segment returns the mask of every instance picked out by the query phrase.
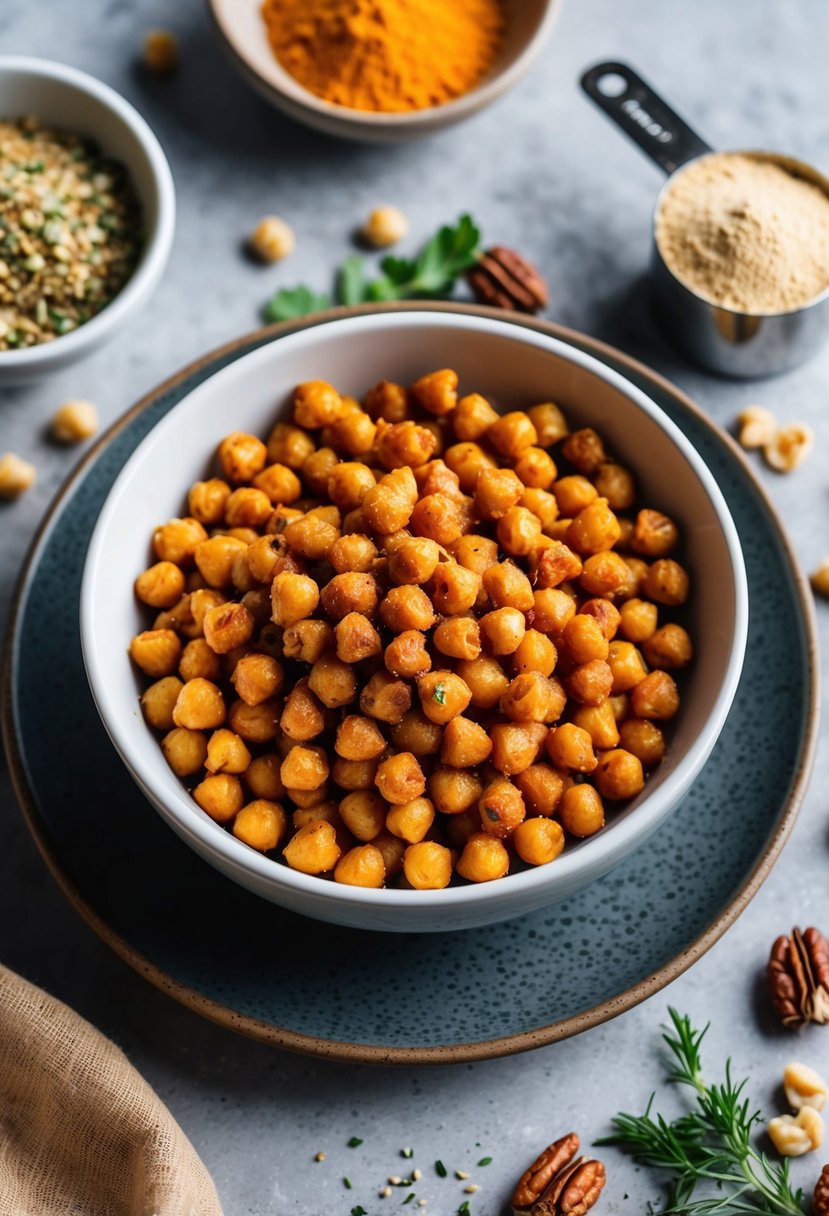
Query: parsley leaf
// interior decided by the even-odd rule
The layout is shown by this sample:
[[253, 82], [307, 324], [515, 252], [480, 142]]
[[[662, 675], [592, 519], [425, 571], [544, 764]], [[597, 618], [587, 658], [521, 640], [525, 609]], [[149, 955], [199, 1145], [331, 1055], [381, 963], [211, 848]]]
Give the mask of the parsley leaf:
[[356, 1136], [352, 1136], [347, 1143], [347, 1147], [353, 1148], [357, 1147], [363, 1144], [364, 1140]]
[[440, 1159], [435, 1162], [435, 1168], [438, 1175], [443, 1178], [447, 1177], [447, 1172], [446, 1168], [444, 1164]]
[[337, 282], [338, 300], [342, 305], [352, 305], [362, 303], [366, 298], [366, 285], [363, 270], [363, 259], [358, 255], [350, 255], [339, 269]]
[[294, 319], [330, 306], [331, 302], [329, 295], [315, 293], [307, 286], [299, 285], [293, 288], [284, 288], [277, 291], [264, 307], [263, 314], [266, 321], [276, 322]]

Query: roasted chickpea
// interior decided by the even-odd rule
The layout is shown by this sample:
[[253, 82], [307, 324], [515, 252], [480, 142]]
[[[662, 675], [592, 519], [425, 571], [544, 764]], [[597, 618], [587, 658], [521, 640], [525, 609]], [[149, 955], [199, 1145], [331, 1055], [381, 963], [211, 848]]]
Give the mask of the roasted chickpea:
[[544, 490], [548, 490], [555, 480], [557, 473], [557, 469], [552, 457], [541, 447], [531, 446], [523, 449], [515, 461], [514, 470], [525, 486]]
[[494, 540], [477, 534], [471, 533], [460, 537], [451, 546], [452, 555], [459, 564], [482, 575], [484, 571], [498, 562], [498, 545]]
[[500, 776], [483, 790], [479, 803], [481, 821], [484, 832], [501, 840], [507, 838], [526, 817], [526, 809], [520, 790], [510, 781]]
[[391, 674], [404, 678], [419, 678], [431, 669], [432, 660], [426, 649], [426, 638], [422, 632], [412, 629], [401, 632], [386, 648], [384, 654], [385, 666]]
[[670, 559], [659, 559], [651, 565], [644, 580], [643, 591], [652, 600], [664, 605], [677, 606], [685, 603], [689, 595], [690, 582], [687, 572], [676, 562]]
[[239, 781], [235, 776], [227, 774], [210, 774], [193, 791], [193, 796], [198, 805], [215, 821], [221, 823], [229, 823], [236, 817], [244, 802], [243, 790]]
[[[304, 461], [301, 470], [301, 477], [308, 491], [312, 494], [323, 496], [327, 491], [328, 480], [334, 468], [340, 463], [337, 453], [331, 447], [321, 447], [311, 452]], [[289, 508], [281, 508], [284, 517]]]
[[616, 748], [602, 753], [593, 776], [597, 789], [604, 799], [613, 800], [622, 800], [634, 797], [644, 789], [644, 778], [642, 764], [638, 757], [622, 748]]
[[519, 857], [528, 864], [535, 866], [547, 864], [555, 859], [563, 851], [565, 840], [564, 833], [559, 823], [552, 819], [535, 817], [524, 821], [514, 831], [512, 838]]
[[207, 755], [207, 740], [202, 732], [179, 727], [175, 727], [167, 733], [161, 743], [162, 750], [169, 766], [178, 777], [182, 778], [194, 775], [202, 769]]
[[543, 550], [538, 557], [537, 586], [541, 589], [554, 588], [565, 582], [578, 576], [582, 570], [582, 562], [579, 556], [561, 541], [554, 541]]
[[272, 512], [271, 500], [263, 490], [252, 487], [240, 487], [232, 492], [226, 503], [225, 516], [227, 525], [232, 528], [243, 527], [257, 528], [263, 526], [269, 518]]
[[665, 753], [665, 739], [662, 731], [652, 721], [630, 718], [620, 724], [619, 731], [619, 742], [624, 749], [637, 757], [646, 768], [654, 767], [660, 763]]
[[608, 658], [608, 663], [612, 676], [612, 695], [626, 692], [633, 688], [644, 679], [647, 673], [640, 653], [632, 643], [624, 641], [615, 641], [610, 644]]
[[573, 519], [583, 510], [598, 498], [598, 492], [594, 484], [585, 477], [577, 474], [563, 477], [556, 481], [551, 491], [555, 497], [559, 512], [563, 516]]
[[280, 776], [281, 758], [275, 753], [268, 753], [253, 759], [243, 775], [243, 779], [246, 786], [255, 799], [263, 799], [269, 801], [278, 801], [285, 796], [285, 788]]
[[490, 762], [493, 768], [509, 777], [527, 770], [536, 760], [538, 753], [538, 743], [523, 724], [510, 722], [496, 724], [490, 728], [491, 751]]
[[605, 639], [609, 642], [614, 638], [618, 630], [621, 620], [620, 612], [613, 603], [606, 599], [598, 597], [585, 601], [581, 606], [580, 610], [581, 614], [591, 617], [597, 622]]
[[307, 874], [320, 874], [333, 870], [339, 860], [341, 853], [334, 826], [324, 820], [318, 819], [300, 828], [284, 848], [283, 853], [284, 859], [291, 868]]
[[380, 755], [386, 748], [386, 742], [375, 721], [369, 718], [356, 715], [349, 715], [344, 718], [337, 728], [335, 748], [337, 754], [347, 760], [370, 760]]
[[233, 825], [233, 834], [244, 843], [260, 852], [267, 852], [275, 850], [287, 829], [287, 814], [280, 804], [265, 800], [256, 800], [244, 806], [238, 813]]
[[410, 468], [398, 468], [385, 475], [372, 487], [367, 490], [362, 502], [361, 509], [367, 527], [381, 535], [390, 535], [405, 527], [409, 522], [414, 507], [417, 501], [417, 484]]
[[431, 773], [427, 782], [429, 796], [437, 810], [444, 814], [452, 816], [466, 812], [477, 804], [482, 794], [482, 783], [474, 771], [457, 769], [439, 764]]
[[401, 584], [423, 585], [431, 578], [441, 557], [440, 546], [434, 541], [424, 537], [405, 537], [389, 557], [389, 575], [394, 583]]
[[536, 629], [529, 629], [525, 633], [513, 654], [513, 671], [517, 674], [535, 671], [546, 677], [552, 675], [556, 665], [558, 656], [556, 646], [547, 636]]
[[465, 494], [473, 494], [480, 476], [486, 471], [496, 469], [495, 462], [478, 443], [464, 442], [450, 446], [444, 453], [444, 460], [447, 466], [458, 478], [460, 490]]
[[485, 882], [503, 877], [508, 873], [510, 864], [509, 853], [500, 840], [485, 832], [475, 832], [466, 842], [456, 867], [458, 874], [470, 882]]
[[341, 856], [334, 869], [334, 880], [339, 883], [369, 888], [382, 888], [385, 882], [386, 868], [383, 853], [371, 844], [365, 844], [351, 849]]
[[566, 688], [572, 699], [583, 705], [598, 706], [605, 702], [611, 693], [614, 678], [609, 664], [603, 660], [595, 659], [575, 667], [566, 680]]
[[587, 783], [572, 785], [563, 794], [558, 814], [561, 823], [567, 833], [578, 838], [588, 837], [599, 831], [605, 824], [604, 809], [601, 797], [594, 787]]
[[135, 581], [135, 591], [139, 600], [154, 608], [171, 608], [180, 600], [185, 590], [185, 577], [183, 571], [171, 561], [161, 561], [144, 571]]
[[650, 509], [644, 509], [639, 512], [636, 518], [635, 528], [632, 540], [632, 546], [635, 552], [646, 557], [659, 558], [666, 557], [676, 546], [679, 540], [679, 531], [675, 524], [666, 514]]
[[357, 612], [349, 612], [335, 627], [337, 657], [344, 663], [351, 664], [359, 662], [381, 652], [382, 646], [380, 635], [366, 616]]
[[363, 842], [371, 841], [380, 833], [385, 825], [389, 804], [375, 791], [366, 789], [352, 792], [339, 802], [339, 812], [344, 824], [355, 838]]
[[378, 429], [368, 414], [358, 408], [349, 411], [322, 432], [323, 441], [350, 456], [361, 456], [370, 452], [374, 444]]
[[563, 443], [562, 451], [567, 460], [581, 473], [587, 475], [595, 473], [603, 462], [607, 459], [603, 443], [599, 435], [591, 428], [584, 428], [571, 433]]
[[332, 501], [343, 511], [348, 511], [360, 505], [367, 491], [377, 484], [374, 473], [367, 465], [357, 462], [345, 462], [334, 465], [327, 479], [327, 492]]
[[471, 693], [471, 703], [478, 708], [490, 709], [497, 705], [509, 684], [509, 679], [496, 659], [489, 656], [481, 655], [476, 659], [458, 661], [456, 671]]
[[432, 841], [421, 841], [407, 847], [403, 856], [403, 870], [406, 880], [412, 888], [421, 890], [445, 888], [449, 884], [452, 874], [452, 855], [448, 848]]
[[295, 471], [301, 469], [306, 459], [311, 455], [315, 448], [313, 439], [301, 428], [285, 422], [278, 422], [273, 427], [267, 441], [267, 459], [273, 463], [281, 463]]
[[191, 517], [204, 525], [215, 525], [223, 522], [225, 505], [231, 493], [231, 489], [227, 482], [217, 478], [212, 478], [205, 481], [198, 481], [193, 484], [188, 493], [188, 507]]
[[526, 627], [524, 614], [515, 608], [502, 607], [485, 614], [480, 620], [480, 627], [489, 651], [496, 656], [514, 654], [525, 637]]
[[482, 437], [490, 426], [498, 419], [498, 414], [486, 399], [478, 393], [470, 393], [459, 400], [451, 418], [451, 424], [458, 441], [475, 441]]
[[231, 583], [234, 564], [237, 557], [244, 557], [248, 547], [243, 541], [225, 534], [221, 534], [202, 541], [196, 547], [194, 556], [197, 568], [209, 587], [219, 589]]
[[598, 621], [591, 615], [580, 613], [569, 619], [562, 632], [562, 645], [568, 657], [574, 664], [579, 665], [595, 660], [605, 660], [609, 652], [609, 643]]
[[294, 421], [299, 426], [311, 430], [318, 429], [332, 424], [344, 414], [346, 408], [342, 398], [333, 386], [323, 380], [313, 380], [298, 385], [294, 391], [293, 404]]
[[293, 625], [307, 617], [317, 609], [320, 597], [319, 589], [315, 581], [307, 575], [285, 572], [276, 575], [271, 586], [272, 618], [275, 624], [285, 626]]
[[624, 559], [614, 551], [595, 553], [587, 558], [579, 580], [583, 589], [591, 595], [612, 595], [621, 591], [628, 583], [630, 571]]
[[336, 639], [333, 628], [328, 622], [306, 619], [302, 619], [285, 629], [282, 639], [284, 657], [310, 664], [315, 663], [320, 656], [336, 648]]
[[383, 379], [370, 389], [364, 399], [364, 407], [372, 418], [383, 418], [390, 422], [400, 421], [407, 417], [409, 408], [407, 389], [403, 386]]
[[515, 676], [500, 698], [500, 711], [513, 721], [522, 723], [546, 721], [551, 708], [551, 699], [549, 681], [539, 672], [529, 671]]
[[502, 549], [512, 556], [526, 557], [538, 547], [541, 540], [541, 524], [537, 517], [525, 507], [513, 506], [508, 509], [498, 521], [496, 529], [496, 534]]
[[250, 752], [240, 737], [231, 731], [222, 728], [214, 731], [208, 742], [205, 768], [211, 773], [224, 772], [235, 774], [244, 773], [251, 761]]
[[693, 648], [689, 634], [681, 625], [669, 623], [660, 628], [649, 638], [643, 642], [642, 649], [645, 659], [651, 667], [663, 669], [676, 669], [686, 667], [693, 659]]
[[562, 411], [556, 404], [547, 402], [531, 407], [527, 412], [536, 430], [538, 437], [537, 441], [540, 446], [547, 448], [558, 442], [568, 434], [568, 427]]
[[352, 571], [335, 575], [322, 589], [321, 598], [322, 607], [331, 620], [339, 621], [351, 613], [359, 613], [366, 617], [375, 616], [379, 599], [376, 581], [371, 574]]
[[216, 654], [225, 654], [245, 644], [252, 637], [255, 623], [251, 614], [242, 603], [227, 603], [211, 609], [205, 615], [203, 625], [205, 641]]
[[367, 716], [392, 724], [398, 724], [411, 706], [412, 694], [410, 686], [402, 680], [396, 678], [386, 671], [380, 670], [371, 677], [361, 692], [359, 702], [361, 711]]
[[550, 816], [554, 814], [558, 806], [565, 788], [565, 777], [555, 769], [544, 763], [533, 763], [522, 771], [514, 775], [514, 783], [522, 794], [528, 813], [535, 816]]
[[169, 562], [184, 568], [192, 566], [197, 546], [208, 538], [203, 526], [197, 519], [186, 517], [181, 519], [173, 519], [155, 530], [152, 540], [154, 553], [162, 561]]
[[269, 699], [255, 706], [250, 706], [239, 700], [233, 702], [228, 709], [228, 726], [248, 742], [257, 743], [265, 743], [275, 738], [280, 728], [280, 706], [277, 699]]
[[394, 746], [400, 750], [409, 751], [418, 756], [436, 755], [441, 749], [443, 730], [439, 724], [430, 721], [418, 707], [405, 712], [400, 723], [392, 727], [389, 733]]
[[609, 506], [614, 512], [629, 510], [634, 504], [636, 492], [635, 481], [630, 471], [623, 466], [614, 462], [606, 461], [599, 466], [594, 478], [594, 484], [599, 495], [607, 500]]
[[559, 509], [554, 495], [548, 491], [527, 486], [523, 492], [519, 504], [530, 510], [538, 518], [543, 530], [547, 530], [558, 519]]
[[353, 669], [334, 654], [329, 652], [321, 656], [314, 664], [308, 676], [308, 687], [325, 706], [331, 709], [339, 708], [353, 701], [356, 696], [356, 677]]
[[431, 539], [441, 545], [446, 546], [459, 538], [464, 530], [465, 521], [459, 509], [458, 500], [448, 498], [443, 495], [433, 494], [417, 500], [410, 515], [409, 526], [414, 534]]
[[185, 647], [179, 665], [179, 674], [184, 682], [200, 677], [215, 682], [221, 677], [221, 666], [218, 656], [203, 637], [191, 640]]
[[424, 714], [431, 720], [444, 725], [457, 715], [464, 712], [471, 700], [471, 691], [463, 679], [450, 671], [438, 669], [426, 673], [417, 679], [417, 688]]
[[431, 579], [432, 601], [436, 610], [445, 615], [451, 616], [465, 612], [473, 607], [481, 590], [481, 575], [454, 562], [446, 562], [438, 565]]
[[553, 763], [557, 768], [566, 769], [584, 773], [592, 773], [598, 762], [594, 752], [592, 739], [586, 730], [571, 723], [565, 723], [550, 730], [546, 742], [547, 751]]
[[172, 675], [163, 678], [149, 686], [141, 696], [141, 707], [145, 719], [155, 730], [169, 731], [174, 727], [173, 711], [178, 695], [183, 685], [181, 680]]
[[565, 591], [557, 588], [537, 589], [533, 594], [533, 605], [530, 610], [532, 624], [535, 629], [546, 634], [561, 635], [567, 623], [576, 613], [576, 604], [574, 598]]
[[655, 604], [636, 598], [632, 598], [623, 603], [620, 610], [621, 616], [620, 631], [624, 638], [633, 643], [641, 643], [652, 637], [656, 630], [658, 618], [658, 610]]
[[679, 708], [679, 695], [675, 682], [667, 672], [658, 670], [650, 673], [633, 689], [631, 696], [631, 706], [634, 716], [638, 718], [662, 720], [672, 718]]
[[449, 657], [465, 659], [475, 659], [481, 652], [480, 623], [470, 616], [458, 616], [449, 618], [438, 625], [433, 634], [434, 646], [440, 653]]
[[398, 875], [402, 868], [402, 863], [407, 843], [401, 838], [395, 836], [387, 830], [383, 830], [371, 843], [371, 847], [375, 849], [380, 853], [384, 863], [386, 880], [390, 879]]
[[457, 393], [458, 377], [456, 371], [449, 369], [442, 369], [420, 377], [412, 386], [412, 394], [418, 403], [430, 414], [441, 416], [449, 413], [454, 410], [457, 404]]
[[499, 417], [487, 430], [486, 439], [501, 455], [516, 461], [526, 449], [538, 445], [538, 435], [535, 427], [527, 414], [523, 411], [513, 411]]
[[483, 586], [494, 608], [512, 607], [527, 613], [534, 605], [532, 584], [526, 574], [510, 561], [503, 561], [489, 567], [482, 575]]
[[268, 655], [252, 653], [242, 657], [235, 666], [231, 678], [238, 697], [247, 704], [252, 706], [257, 705], [281, 692], [284, 679], [284, 672], [277, 660]]
[[284, 539], [291, 550], [303, 558], [313, 561], [321, 561], [326, 557], [331, 547], [341, 534], [340, 529], [327, 520], [312, 511], [286, 525], [283, 532]]
[[329, 767], [324, 748], [318, 747], [305, 747], [296, 743], [281, 764], [280, 777], [286, 789], [315, 790], [324, 784], [329, 774]]
[[374, 785], [379, 759], [358, 761], [348, 760], [336, 755], [333, 761], [331, 775], [334, 781], [341, 789], [350, 791], [372, 789]]
[[265, 444], [255, 436], [242, 432], [233, 432], [224, 438], [218, 448], [218, 459], [225, 478], [230, 482], [250, 482], [265, 466], [267, 459], [267, 449]]
[[280, 729], [293, 741], [304, 742], [319, 735], [325, 727], [325, 716], [322, 708], [314, 693], [310, 690], [308, 678], [303, 678], [296, 683], [287, 696], [279, 722]]
[[606, 499], [597, 498], [577, 514], [567, 529], [566, 540], [568, 545], [581, 555], [588, 555], [612, 549], [620, 537], [620, 528], [615, 515], [608, 505]]
[[617, 747], [620, 738], [618, 725], [609, 700], [604, 700], [600, 705], [582, 705], [572, 715], [573, 724], [585, 730], [591, 737], [594, 747], [598, 749], [608, 749]]
[[382, 796], [387, 802], [395, 804], [406, 803], [421, 796], [426, 788], [426, 780], [416, 757], [411, 753], [399, 752], [382, 761], [378, 767], [375, 783]]
[[428, 630], [437, 619], [434, 607], [426, 592], [420, 587], [405, 585], [390, 588], [380, 604], [380, 616], [383, 623], [387, 628], [396, 633], [401, 633], [407, 630]]
[[176, 633], [169, 629], [153, 629], [139, 634], [131, 640], [129, 649], [130, 657], [143, 672], [151, 677], [158, 678], [174, 674], [179, 664], [182, 652], [181, 642]]
[[425, 464], [432, 456], [437, 445], [435, 437], [429, 429], [410, 420], [390, 424], [383, 421], [377, 427], [376, 455], [381, 463], [388, 471], [403, 466], [413, 468]]
[[386, 816], [386, 828], [394, 835], [412, 844], [423, 840], [431, 827], [435, 816], [434, 806], [428, 798], [419, 796], [406, 803], [395, 804], [390, 807]]
[[366, 534], [352, 533], [340, 537], [334, 543], [328, 553], [328, 560], [335, 571], [340, 574], [352, 572], [367, 574], [371, 571], [378, 557], [377, 548]]
[[495, 468], [483, 468], [477, 478], [474, 488], [473, 507], [478, 518], [485, 520], [499, 520], [513, 507], [518, 503], [524, 491], [524, 485], [516, 473], [509, 469]]
[[[336, 803], [327, 801], [331, 792], [330, 782], [325, 782], [321, 785], [312, 790], [301, 790], [293, 787], [285, 789], [286, 795], [298, 810], [312, 812], [302, 819], [295, 813], [295, 826], [301, 826], [306, 822], [312, 822], [314, 818], [324, 818], [338, 828], [342, 828], [338, 810], [333, 814], [329, 814], [329, 808], [338, 808]], [[338, 832], [338, 842], [342, 843], [340, 835]]]
[[443, 735], [441, 754], [441, 764], [457, 768], [471, 768], [481, 763], [488, 758], [493, 748], [493, 742], [484, 727], [461, 715], [447, 722]]

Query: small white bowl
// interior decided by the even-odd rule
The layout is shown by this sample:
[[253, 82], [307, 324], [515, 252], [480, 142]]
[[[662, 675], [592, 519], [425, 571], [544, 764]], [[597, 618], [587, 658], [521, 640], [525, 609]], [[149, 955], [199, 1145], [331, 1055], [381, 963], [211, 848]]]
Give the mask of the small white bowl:
[[559, 0], [503, 0], [506, 16], [506, 36], [492, 69], [476, 87], [451, 102], [420, 110], [397, 113], [379, 113], [348, 108], [328, 102], [307, 90], [281, 66], [271, 49], [261, 11], [261, 0], [207, 0], [220, 39], [252, 86], [271, 104], [294, 119], [328, 134], [366, 142], [388, 143], [416, 139], [467, 118], [501, 96], [527, 73], [548, 40], [558, 13]]
[[55, 62], [19, 56], [0, 56], [0, 118], [7, 120], [32, 115], [49, 125], [93, 138], [105, 154], [125, 165], [142, 206], [144, 245], [137, 267], [123, 288], [103, 310], [71, 332], [35, 346], [0, 352], [0, 385], [26, 382], [67, 364], [90, 352], [127, 321], [129, 316], [146, 302], [160, 279], [168, 258], [175, 228], [175, 193], [169, 165], [155, 135], [134, 107], [112, 89], [84, 72]]
[[[313, 321], [245, 356], [209, 378], [174, 407], [137, 448], [112, 487], [90, 542], [81, 592], [81, 638], [88, 679], [104, 725], [138, 785], [177, 834], [220, 871], [262, 897], [315, 918], [370, 929], [427, 932], [472, 927], [516, 916], [558, 901], [602, 875], [644, 842], [681, 800], [705, 762], [723, 726], [740, 678], [747, 631], [747, 588], [739, 540], [725, 502], [712, 474], [683, 434], [644, 393], [598, 361], [545, 334], [521, 328], [475, 310], [396, 310], [392, 308]], [[359, 397], [381, 377], [405, 383], [441, 365], [457, 368], [463, 388], [492, 394], [503, 408], [522, 408], [546, 399], [559, 402], [573, 426], [595, 425], [619, 459], [636, 472], [643, 502], [668, 511], [680, 524], [694, 591], [688, 611], [698, 657], [684, 678], [683, 702], [665, 759], [638, 798], [613, 813], [607, 827], [595, 837], [571, 846], [552, 863], [485, 884], [460, 886], [438, 891], [366, 890], [304, 875], [247, 847], [203, 813], [164, 761], [158, 739], [144, 723], [137, 701], [143, 686], [127, 658], [130, 637], [148, 626], [133, 593], [133, 579], [151, 560], [150, 539], [154, 526], [182, 512], [189, 484], [208, 475], [218, 442], [232, 428], [265, 435], [288, 404], [295, 383], [320, 377]]]

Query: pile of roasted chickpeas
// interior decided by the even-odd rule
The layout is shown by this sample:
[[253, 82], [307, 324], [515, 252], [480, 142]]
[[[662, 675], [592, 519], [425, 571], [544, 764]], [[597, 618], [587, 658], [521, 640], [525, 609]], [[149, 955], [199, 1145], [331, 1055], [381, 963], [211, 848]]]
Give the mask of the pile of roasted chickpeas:
[[555, 860], [569, 839], [590, 837], [605, 824], [605, 805], [634, 798], [665, 753], [663, 726], [680, 708], [674, 673], [693, 658], [690, 634], [671, 616], [688, 600], [689, 575], [673, 556], [680, 534], [669, 516], [638, 504], [635, 480], [590, 428], [572, 431], [553, 402], [501, 414], [478, 392], [459, 397], [457, 373], [439, 369], [408, 387], [382, 380], [360, 402], [320, 380], [295, 389], [292, 422], [278, 421], [265, 442], [251, 434], [230, 433], [218, 448], [218, 475], [190, 487], [186, 514], [157, 528], [151, 540], [156, 562], [136, 578], [136, 595], [159, 615], [130, 645], [131, 659], [150, 681], [140, 703], [173, 771], [189, 784], [198, 807], [244, 842], [302, 872], [364, 887], [443, 888], [456, 877], [478, 883]]

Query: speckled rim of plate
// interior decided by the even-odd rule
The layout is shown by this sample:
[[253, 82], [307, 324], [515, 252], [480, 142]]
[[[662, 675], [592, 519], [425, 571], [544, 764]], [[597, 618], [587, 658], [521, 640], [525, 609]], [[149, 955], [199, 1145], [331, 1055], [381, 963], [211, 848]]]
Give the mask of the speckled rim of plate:
[[[687, 396], [667, 379], [608, 344], [550, 322], [524, 317], [506, 317], [502, 310], [448, 302], [417, 302], [330, 309], [295, 322], [287, 322], [256, 330], [217, 348], [179, 371], [139, 400], [101, 436], [68, 477], [50, 505], [30, 545], [14, 595], [6, 639], [0, 688], [0, 722], [13, 785], [30, 832], [52, 876], [81, 917], [125, 962], [156, 987], [208, 1020], [279, 1048], [313, 1056], [363, 1063], [412, 1065], [468, 1062], [518, 1053], [553, 1043], [594, 1027], [639, 1004], [677, 978], [707, 952], [743, 912], [769, 874], [791, 832], [806, 791], [817, 745], [820, 695], [816, 621], [812, 595], [773, 503], [738, 445]], [[146, 407], [209, 364], [252, 346], [339, 318], [388, 311], [426, 311], [503, 319], [580, 347], [600, 359], [610, 359], [680, 403], [722, 443], [740, 463], [765, 506], [791, 570], [806, 634], [809, 691], [806, 726], [788, 801], [782, 809], [774, 833], [746, 879], [709, 927], [671, 960], [634, 985], [599, 1005], [548, 1025], [511, 1035], [471, 1043], [412, 1047], [390, 1047], [333, 1040], [281, 1028], [237, 1012], [175, 980], [133, 948], [94, 911], [62, 870], [60, 860], [51, 850], [47, 832], [26, 779], [12, 719], [11, 669], [13, 645], [28, 578], [42, 540], [60, 503], [112, 440]]]

